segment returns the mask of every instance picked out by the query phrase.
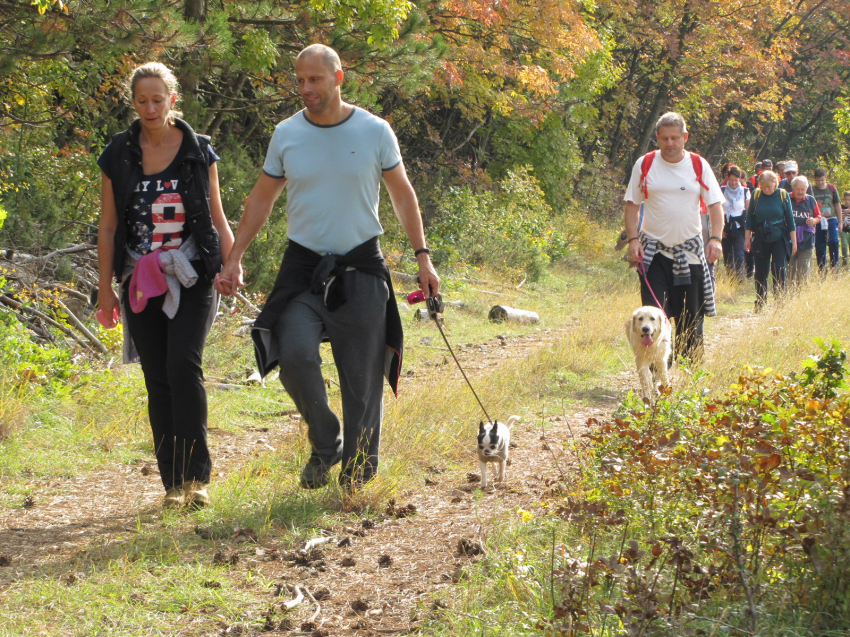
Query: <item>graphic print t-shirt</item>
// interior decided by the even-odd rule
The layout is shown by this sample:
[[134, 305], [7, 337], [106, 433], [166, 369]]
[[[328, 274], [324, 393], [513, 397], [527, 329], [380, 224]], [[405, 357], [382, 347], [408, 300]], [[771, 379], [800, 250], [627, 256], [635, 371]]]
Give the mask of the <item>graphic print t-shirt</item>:
[[173, 162], [166, 170], [154, 175], [145, 175], [137, 185], [130, 202], [126, 215], [126, 221], [128, 228], [127, 245], [130, 249], [143, 255], [161, 248], [166, 250], [179, 248], [190, 234], [189, 226], [185, 224], [185, 211], [181, 195], [178, 188], [177, 164]]
[[[143, 255], [161, 248], [166, 250], [179, 248], [190, 236], [190, 226], [185, 223], [186, 215], [181, 193], [183, 189], [178, 176], [178, 169], [188, 149], [188, 139], [184, 133], [183, 143], [171, 164], [163, 172], [143, 176], [136, 186], [125, 214], [127, 229], [127, 248]], [[111, 142], [99, 158], [98, 163], [106, 176], [112, 179], [113, 150]], [[212, 147], [208, 145], [207, 164], [210, 165], [219, 160]], [[119, 184], [114, 184], [112, 188], [120, 188]]]
[[812, 187], [813, 194], [819, 205], [823, 216], [827, 218], [837, 217], [837, 207], [841, 205], [841, 200], [837, 192], [828, 186], [824, 189], [821, 189], [816, 186]]
[[810, 195], [806, 195], [803, 200], [799, 201], [791, 195], [792, 212], [797, 227], [804, 226], [811, 229], [811, 231], [804, 231], [802, 241], [800, 233], [798, 231], [798, 250], [806, 250], [814, 248], [815, 235], [813, 226], [807, 226], [806, 221], [808, 218], [820, 217], [821, 213], [816, 199]]

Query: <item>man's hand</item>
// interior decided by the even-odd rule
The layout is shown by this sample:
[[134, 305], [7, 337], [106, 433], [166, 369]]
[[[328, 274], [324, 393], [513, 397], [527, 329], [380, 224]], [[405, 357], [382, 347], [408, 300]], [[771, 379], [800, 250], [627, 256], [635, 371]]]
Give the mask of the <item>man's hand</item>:
[[706, 248], [706, 256], [708, 263], [714, 263], [719, 259], [723, 252], [722, 246], [721, 242], [715, 239], [711, 239], [708, 244]]
[[637, 239], [629, 242], [628, 253], [628, 258], [633, 264], [642, 263], [644, 259], [644, 251], [642, 243]]
[[236, 293], [242, 287], [244, 287], [243, 276], [243, 271], [240, 260], [236, 259], [228, 259], [221, 272], [216, 275], [213, 283], [216, 290], [224, 296], [230, 296]]
[[809, 226], [813, 226], [819, 223], [815, 218], [810, 217], [806, 219], [806, 225]]
[[440, 279], [435, 270], [427, 254], [423, 254], [417, 257], [419, 264], [419, 280], [420, 288], [427, 298], [439, 294]]

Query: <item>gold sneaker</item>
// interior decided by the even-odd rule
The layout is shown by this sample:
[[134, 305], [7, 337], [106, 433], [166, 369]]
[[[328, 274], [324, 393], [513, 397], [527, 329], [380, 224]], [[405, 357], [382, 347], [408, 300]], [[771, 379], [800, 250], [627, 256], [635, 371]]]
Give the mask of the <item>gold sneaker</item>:
[[163, 509], [179, 509], [185, 506], [186, 500], [182, 489], [172, 488], [167, 491], [162, 504]]
[[207, 490], [207, 484], [197, 481], [192, 481], [184, 485], [183, 493], [185, 497], [185, 502], [186, 506], [194, 508], [202, 508], [210, 504], [210, 499]]

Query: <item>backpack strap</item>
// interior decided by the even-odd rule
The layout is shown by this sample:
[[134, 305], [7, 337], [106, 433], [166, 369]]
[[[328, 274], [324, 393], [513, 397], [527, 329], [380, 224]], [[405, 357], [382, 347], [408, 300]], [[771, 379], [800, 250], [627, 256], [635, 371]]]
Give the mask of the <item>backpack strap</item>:
[[[703, 189], [708, 190], [708, 188], [704, 183], [702, 179], [703, 169], [702, 159], [700, 155], [696, 153], [690, 152], [689, 153], [696, 176], [697, 181]], [[701, 192], [700, 194], [700, 210], [701, 214], [707, 214], [707, 209]]]
[[641, 165], [641, 174], [639, 184], [639, 189], [643, 191], [646, 200], [648, 197], [647, 176], [655, 157], [657, 151], [652, 151], [644, 155]]

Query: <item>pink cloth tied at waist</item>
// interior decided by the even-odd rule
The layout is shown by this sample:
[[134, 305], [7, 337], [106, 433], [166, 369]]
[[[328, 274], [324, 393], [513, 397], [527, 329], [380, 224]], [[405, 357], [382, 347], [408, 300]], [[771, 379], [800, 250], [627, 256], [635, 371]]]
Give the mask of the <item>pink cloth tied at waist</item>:
[[138, 258], [135, 263], [129, 286], [130, 308], [135, 314], [144, 310], [149, 299], [165, 294], [162, 310], [172, 320], [176, 314], [180, 304], [181, 287], [191, 287], [197, 282], [198, 276], [190, 261], [197, 253], [192, 236], [178, 249], [159, 249]]
[[159, 296], [168, 291], [168, 287], [164, 270], [159, 258], [159, 253], [163, 250], [159, 249], [142, 256], [136, 263], [129, 285], [130, 307], [135, 314], [144, 310], [149, 299]]

